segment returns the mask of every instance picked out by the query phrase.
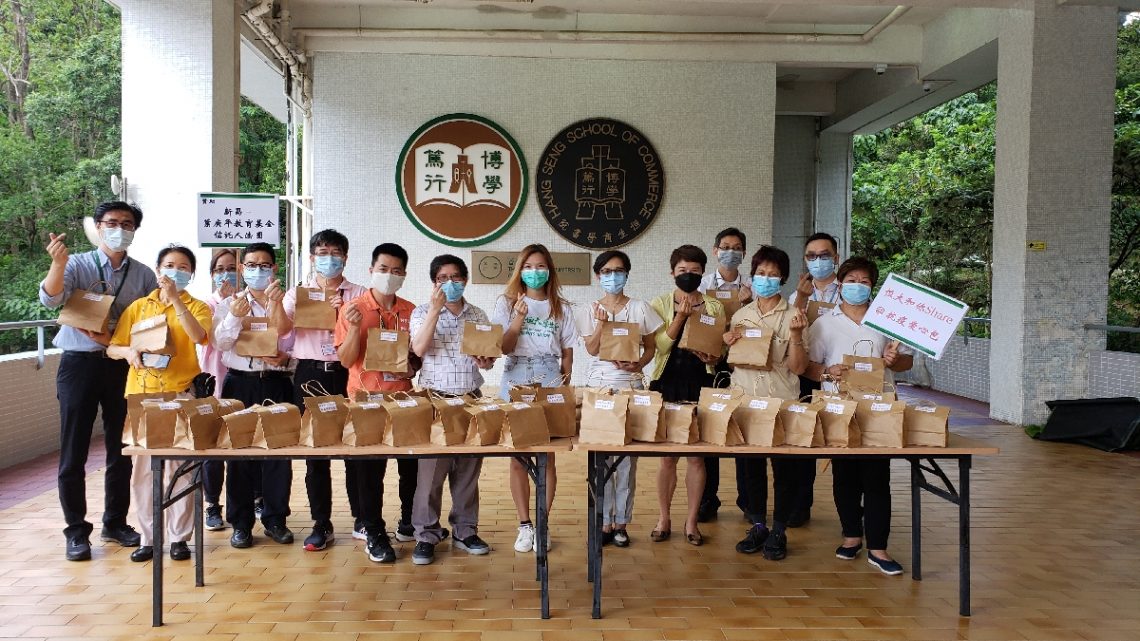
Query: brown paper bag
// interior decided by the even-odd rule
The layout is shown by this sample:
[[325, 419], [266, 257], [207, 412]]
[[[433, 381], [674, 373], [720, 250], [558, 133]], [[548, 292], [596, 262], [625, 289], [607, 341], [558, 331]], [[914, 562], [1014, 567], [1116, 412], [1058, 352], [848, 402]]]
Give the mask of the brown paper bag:
[[346, 403], [347, 416], [341, 438], [343, 445], [357, 447], [375, 446], [381, 444], [387, 419], [387, 412], [384, 408], [382, 403], [373, 401], [351, 402]]
[[337, 445], [341, 445], [345, 424], [348, 418], [347, 401], [342, 395], [327, 395], [325, 396], [311, 396], [304, 399], [306, 411], [302, 418], [299, 445], [313, 447], [325, 447]]
[[681, 403], [663, 402], [661, 418], [665, 426], [666, 442], [682, 444], [692, 444], [698, 442], [700, 437], [696, 413], [697, 405], [692, 403]]
[[409, 363], [410, 334], [401, 330], [390, 330], [379, 328], [370, 328], [367, 332], [364, 366], [364, 370], [397, 373], [404, 373], [408, 371]]
[[903, 429], [906, 404], [900, 401], [894, 402], [859, 401], [856, 410], [856, 419], [862, 434], [862, 447], [900, 448], [904, 446]]
[[217, 399], [217, 411], [220, 418], [230, 414], [244, 409], [244, 405], [241, 401], [234, 399]]
[[950, 411], [949, 407], [935, 405], [926, 400], [914, 406], [906, 406], [904, 413], [904, 426], [905, 446], [910, 447], [946, 447], [948, 439], [948, 419]]
[[449, 398], [436, 398], [432, 400], [436, 418], [431, 427], [430, 443], [434, 445], [448, 446], [464, 444], [471, 426], [472, 416], [467, 410], [468, 400], [462, 397], [451, 397]]
[[504, 413], [499, 402], [492, 399], [484, 399], [470, 405], [466, 409], [471, 418], [465, 444], [476, 446], [495, 445], [499, 443], [504, 419]]
[[356, 402], [382, 402], [391, 394], [379, 391], [369, 391], [361, 389], [357, 389], [354, 394], [353, 400]]
[[627, 424], [629, 396], [607, 388], [608, 389], [585, 389], [583, 397], [581, 427], [578, 442], [611, 445], [625, 445], [631, 442]]
[[820, 301], [809, 301], [806, 310], [806, 315], [809, 326], [819, 318], [828, 313], [837, 306], [833, 303], [829, 303]]
[[331, 304], [331, 300], [337, 296], [337, 289], [330, 289], [310, 288], [298, 286], [296, 290], [296, 305], [294, 317], [294, 327], [302, 329], [334, 330], [336, 322], [336, 311]]
[[733, 414], [743, 401], [743, 395], [738, 391], [734, 392], [728, 389], [712, 388], [701, 388], [697, 410], [700, 442], [722, 446], [744, 444], [743, 436], [739, 427], [733, 419]]
[[724, 307], [725, 313], [725, 318], [731, 320], [737, 311], [738, 311], [744, 306], [739, 297], [740, 289], [717, 289], [706, 291], [706, 294], [713, 296]]
[[713, 355], [721, 355], [724, 347], [723, 338], [726, 326], [725, 316], [693, 313], [687, 320], [678, 346], [683, 349]]
[[847, 395], [851, 400], [858, 401], [866, 401], [893, 402], [897, 400], [897, 395], [893, 392], [867, 392], [849, 391]]
[[259, 430], [264, 437], [266, 447], [272, 449], [297, 446], [300, 440], [301, 416], [298, 406], [288, 403], [278, 403], [273, 405], [263, 406], [257, 406], [255, 410], [259, 417]]
[[772, 359], [772, 344], [774, 333], [770, 330], [761, 327], [741, 325], [736, 325], [734, 329], [742, 335], [729, 349], [727, 362], [731, 365], [751, 369], [770, 370]]
[[384, 445], [395, 447], [404, 447], [431, 444], [431, 431], [435, 410], [430, 400], [421, 396], [401, 392], [394, 394], [383, 403], [388, 415], [383, 440]]
[[138, 444], [137, 437], [141, 421], [143, 417], [142, 403], [149, 400], [162, 402], [174, 400], [176, 394], [172, 392], [155, 392], [153, 393], [142, 393], [130, 394], [126, 396], [127, 411], [124, 425], [122, 441], [125, 446], [134, 446]]
[[203, 450], [216, 448], [221, 427], [221, 415], [218, 410], [218, 400], [211, 396], [206, 398], [182, 402], [182, 409], [177, 420], [174, 447], [191, 450]]
[[578, 424], [575, 403], [575, 389], [571, 386], [547, 387], [516, 386], [510, 390], [510, 397], [512, 401], [520, 401], [538, 405], [542, 407], [544, 411], [549, 432], [550, 438], [564, 438], [576, 436], [578, 432]]
[[245, 357], [271, 357], [277, 355], [278, 341], [278, 333], [276, 328], [271, 325], [269, 317], [242, 317], [242, 328], [235, 343], [234, 350], [237, 355]]
[[266, 448], [265, 438], [260, 428], [259, 414], [256, 405], [249, 408], [230, 413], [221, 417], [222, 423], [219, 434], [217, 447], [221, 449]]
[[640, 326], [636, 323], [605, 321], [599, 321], [602, 327], [600, 337], [598, 359], [604, 361], [638, 362], [641, 357], [642, 337], [640, 333]]
[[503, 327], [497, 324], [465, 322], [461, 345], [461, 353], [471, 356], [497, 358], [502, 356], [502, 347]]
[[660, 419], [663, 411], [663, 398], [659, 392], [644, 390], [630, 390], [626, 392], [630, 398], [628, 408], [628, 430], [632, 440], [657, 443], [665, 441], [666, 437], [665, 423]]
[[845, 354], [842, 363], [849, 368], [844, 374], [840, 389], [848, 394], [865, 393], [882, 393], [886, 384], [885, 371], [885, 364], [882, 358]]
[[785, 441], [783, 426], [779, 416], [783, 400], [776, 398], [747, 396], [746, 395], [733, 414], [733, 419], [739, 427], [745, 444], [754, 446], [771, 447], [783, 445]]
[[861, 434], [858, 424], [854, 419], [857, 405], [855, 401], [828, 398], [822, 401], [824, 406], [819, 416], [824, 435], [825, 445], [829, 447], [847, 448], [852, 447], [859, 447], [861, 443]]
[[800, 447], [823, 447], [825, 443], [819, 412], [823, 410], [824, 403], [802, 403], [798, 401], [789, 400], [783, 402], [780, 412], [780, 420], [783, 427], [785, 436], [784, 445]]
[[511, 402], [503, 405], [504, 415], [503, 425], [500, 437], [500, 445], [510, 448], [524, 448], [549, 443], [550, 435], [546, 420], [545, 412], [540, 405], [523, 402]]
[[182, 408], [181, 401], [157, 401], [150, 400], [142, 402], [141, 407], [142, 416], [137, 435], [137, 446], [151, 449], [172, 448], [175, 440], [178, 418]]
[[94, 292], [82, 289], [74, 289], [71, 295], [61, 310], [57, 321], [59, 324], [98, 333], [103, 333], [107, 331], [111, 307], [115, 299], [111, 294]]
[[132, 325], [130, 332], [130, 347], [140, 352], [159, 354], [174, 354], [173, 346], [171, 342], [167, 324], [166, 314], [159, 314], [139, 321]]

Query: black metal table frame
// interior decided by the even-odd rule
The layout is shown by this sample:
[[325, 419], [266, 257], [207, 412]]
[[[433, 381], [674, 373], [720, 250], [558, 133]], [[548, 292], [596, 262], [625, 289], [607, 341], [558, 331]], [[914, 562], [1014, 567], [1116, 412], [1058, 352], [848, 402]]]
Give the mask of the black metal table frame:
[[[231, 461], [279, 460], [283, 457], [252, 454], [248, 456], [205, 456], [188, 449], [185, 455], [171, 456], [151, 455], [151, 468], [153, 476], [153, 496], [163, 498], [153, 501], [153, 541], [154, 553], [152, 561], [152, 627], [163, 626], [163, 576], [165, 525], [164, 510], [176, 502], [193, 495], [195, 586], [204, 587], [203, 485], [201, 479], [201, 463], [210, 460]], [[394, 456], [352, 455], [322, 455], [318, 453], [302, 456], [290, 456], [289, 460], [384, 459], [397, 458], [465, 458], [512, 457], [524, 466], [535, 485], [536, 535], [535, 545], [536, 579], [540, 584], [540, 606], [542, 619], [549, 619], [549, 573], [546, 540], [548, 525], [546, 502], [546, 471], [550, 452], [518, 454], [505, 451], [491, 451], [484, 453], [462, 453], [450, 454], [430, 453]], [[166, 460], [182, 461], [172, 477], [169, 489], [165, 487], [163, 468]], [[176, 493], [172, 492], [179, 480], [191, 474], [190, 485]]]
[[[959, 614], [964, 617], [970, 617], [970, 472], [973, 454], [920, 455], [892, 454], [839, 455], [835, 456], [805, 455], [778, 453], [725, 453], [731, 457], [761, 457], [824, 458], [905, 459], [911, 464], [912, 548], [911, 575], [913, 580], [922, 581], [921, 542], [921, 491], [924, 490], [959, 507]], [[603, 497], [602, 490], [622, 460], [628, 456], [649, 457], [691, 456], [682, 450], [650, 452], [607, 451], [590, 449], [588, 455], [587, 480], [588, 484], [587, 567], [588, 581], [593, 582], [593, 599], [592, 618], [601, 618]], [[938, 464], [936, 459], [954, 459], [958, 461], [959, 479], [957, 489]], [[926, 472], [940, 479], [944, 487], [932, 484], [926, 477]], [[708, 455], [703, 451], [695, 455]]]

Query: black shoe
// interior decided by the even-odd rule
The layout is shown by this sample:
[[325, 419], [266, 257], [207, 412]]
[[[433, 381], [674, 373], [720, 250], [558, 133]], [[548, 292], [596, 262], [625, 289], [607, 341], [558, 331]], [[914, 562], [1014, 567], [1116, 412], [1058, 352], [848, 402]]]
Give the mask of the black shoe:
[[152, 560], [153, 556], [153, 546], [140, 546], [131, 553], [129, 558], [133, 562], [144, 562]]
[[[304, 549], [307, 551], [320, 551], [325, 549], [334, 539], [334, 531], [331, 523], [316, 523], [313, 527], [313, 532], [304, 540]], [[291, 533], [289, 542], [292, 542]]]
[[85, 561], [91, 559], [91, 549], [89, 540], [87, 536], [79, 536], [67, 539], [66, 546], [66, 559], [69, 561]]
[[836, 550], [836, 557], [843, 560], [854, 560], [858, 555], [863, 546], [861, 542], [859, 544], [849, 547], [839, 546]]
[[705, 523], [715, 521], [717, 518], [720, 505], [719, 501], [703, 501], [699, 506], [697, 519], [699, 523]]
[[769, 536], [769, 530], [765, 527], [761, 525], [754, 525], [748, 532], [745, 538], [736, 544], [736, 550], [741, 553], [748, 554], [753, 554], [761, 551]]
[[458, 549], [466, 552], [472, 555], [487, 555], [491, 550], [491, 546], [484, 541], [477, 534], [473, 534], [464, 539], [454, 539], [453, 546]]
[[175, 542], [171, 543], [169, 552], [171, 560], [176, 561], [183, 561], [191, 558], [191, 552], [186, 542]]
[[102, 541], [109, 542], [116, 542], [125, 547], [137, 547], [140, 543], [140, 536], [138, 532], [128, 525], [124, 525], [118, 526], [103, 526], [100, 537]]
[[266, 525], [264, 531], [266, 535], [279, 544], [291, 544], [295, 541], [293, 532], [283, 525]]
[[394, 563], [396, 556], [395, 552], [386, 533], [382, 533], [375, 536], [369, 536], [366, 543], [366, 553], [370, 561], [380, 563]]
[[431, 564], [434, 560], [434, 552], [435, 544], [422, 541], [416, 543], [413, 553], [412, 558], [414, 564], [419, 565], [426, 565]]
[[223, 519], [220, 505], [206, 505], [205, 527], [206, 531], [217, 531], [224, 530], [226, 526]]
[[787, 555], [787, 535], [783, 532], [773, 532], [767, 538], [763, 545], [762, 552], [763, 557], [768, 560], [777, 561], [785, 559]]
[[249, 548], [253, 546], [251, 531], [247, 529], [237, 528], [235, 527], [230, 539], [230, 543], [232, 547], [241, 549], [245, 548]]
[[414, 528], [409, 521], [400, 520], [398, 523], [395, 535], [396, 542], [409, 542], [414, 541]]
[[631, 540], [625, 528], [620, 528], [613, 531], [613, 542], [615, 546], [622, 548], [629, 547]]
[[602, 534], [602, 545], [606, 546], [614, 543], [615, 537], [615, 532], [611, 531], [607, 532], [603, 531]]
[[810, 509], [806, 510], [796, 511], [791, 514], [787, 523], [787, 528], [798, 528], [803, 526], [811, 520]]

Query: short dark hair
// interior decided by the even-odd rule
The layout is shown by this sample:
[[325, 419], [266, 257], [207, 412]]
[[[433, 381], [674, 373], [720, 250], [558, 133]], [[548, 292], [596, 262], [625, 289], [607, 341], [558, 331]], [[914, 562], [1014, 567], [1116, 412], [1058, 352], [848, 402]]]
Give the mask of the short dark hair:
[[674, 249], [670, 257], [670, 268], [674, 269], [679, 262], [684, 261], [697, 263], [701, 265], [702, 269], [707, 265], [707, 255], [703, 250], [694, 245], [686, 244]]
[[631, 271], [631, 262], [629, 257], [625, 252], [618, 250], [607, 250], [597, 256], [593, 264], [593, 272], [598, 275], [603, 267], [614, 258], [620, 258], [626, 272]]
[[310, 254], [314, 254], [318, 247], [323, 245], [339, 249], [344, 253], [347, 254], [349, 250], [349, 241], [347, 237], [335, 230], [330, 228], [317, 232], [311, 237], [309, 245]]
[[715, 240], [715, 245], [719, 246], [721, 240], [726, 237], [734, 236], [739, 238], [744, 249], [746, 250], [747, 246], [746, 235], [739, 229], [735, 227], [729, 227], [718, 233]]
[[382, 243], [374, 248], [372, 255], [372, 264], [374, 264], [380, 255], [388, 255], [401, 260], [405, 270], [407, 268], [408, 260], [408, 252], [401, 246], [394, 243]]
[[134, 219], [135, 227], [141, 227], [141, 223], [143, 218], [143, 212], [139, 207], [123, 201], [109, 201], [98, 204], [95, 209], [94, 218], [95, 222], [100, 222], [107, 212], [114, 211], [125, 211], [130, 213]]
[[468, 278], [468, 270], [464, 261], [457, 256], [449, 254], [444, 254], [435, 257], [431, 262], [429, 268], [431, 281], [434, 283], [438, 273], [443, 266], [450, 265], [455, 265], [464, 279]]
[[227, 248], [217, 252], [211, 257], [210, 266], [211, 275], [217, 268], [217, 264], [222, 257], [228, 255], [234, 257], [235, 261], [237, 260], [237, 253], [235, 249]]
[[823, 232], [817, 232], [808, 237], [804, 244], [805, 248], [809, 243], [820, 240], [827, 240], [832, 246], [834, 252], [838, 255], [838, 243], [836, 238], [830, 234]]
[[838, 269], [837, 276], [838, 282], [842, 283], [847, 274], [853, 271], [864, 271], [868, 273], [872, 282], [872, 286], [878, 283], [879, 277], [879, 270], [877, 265], [872, 261], [863, 257], [856, 256], [849, 258], [842, 263]]
[[189, 261], [191, 268], [191, 273], [196, 273], [196, 256], [190, 249], [184, 246], [175, 244], [172, 244], [160, 250], [156, 263], [156, 267], [160, 266], [166, 256], [171, 253], [179, 253], [184, 255]]
[[269, 254], [274, 264], [276, 264], [276, 252], [271, 244], [264, 242], [259, 242], [246, 245], [242, 251], [242, 259], [244, 262], [244, 257], [249, 254], [255, 252], [264, 252]]
[[751, 274], [754, 275], [759, 266], [763, 263], [771, 263], [777, 266], [781, 276], [780, 285], [786, 284], [789, 276], [790, 266], [790, 259], [787, 253], [783, 250], [777, 247], [768, 245], [763, 245], [755, 252], [751, 262]]

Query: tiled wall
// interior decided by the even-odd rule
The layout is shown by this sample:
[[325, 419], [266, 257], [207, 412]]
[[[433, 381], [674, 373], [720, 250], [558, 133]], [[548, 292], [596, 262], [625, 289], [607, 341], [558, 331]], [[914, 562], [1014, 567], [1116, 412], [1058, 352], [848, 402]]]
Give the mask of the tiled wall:
[[1140, 397], [1140, 354], [1106, 351], [1095, 351], [1090, 354], [1089, 373], [1089, 398], [1130, 397]]
[[915, 366], [912, 370], [901, 375], [895, 375], [897, 380], [927, 386], [937, 390], [989, 403], [990, 389], [990, 340], [986, 339], [955, 336], [948, 345], [941, 359], [937, 361], [930, 358], [915, 356]]
[[59, 448], [59, 410], [55, 388], [55, 378], [60, 359], [59, 351], [54, 350], [46, 358], [45, 366], [37, 371], [35, 353], [26, 353], [0, 357], [0, 439], [0, 470]]

